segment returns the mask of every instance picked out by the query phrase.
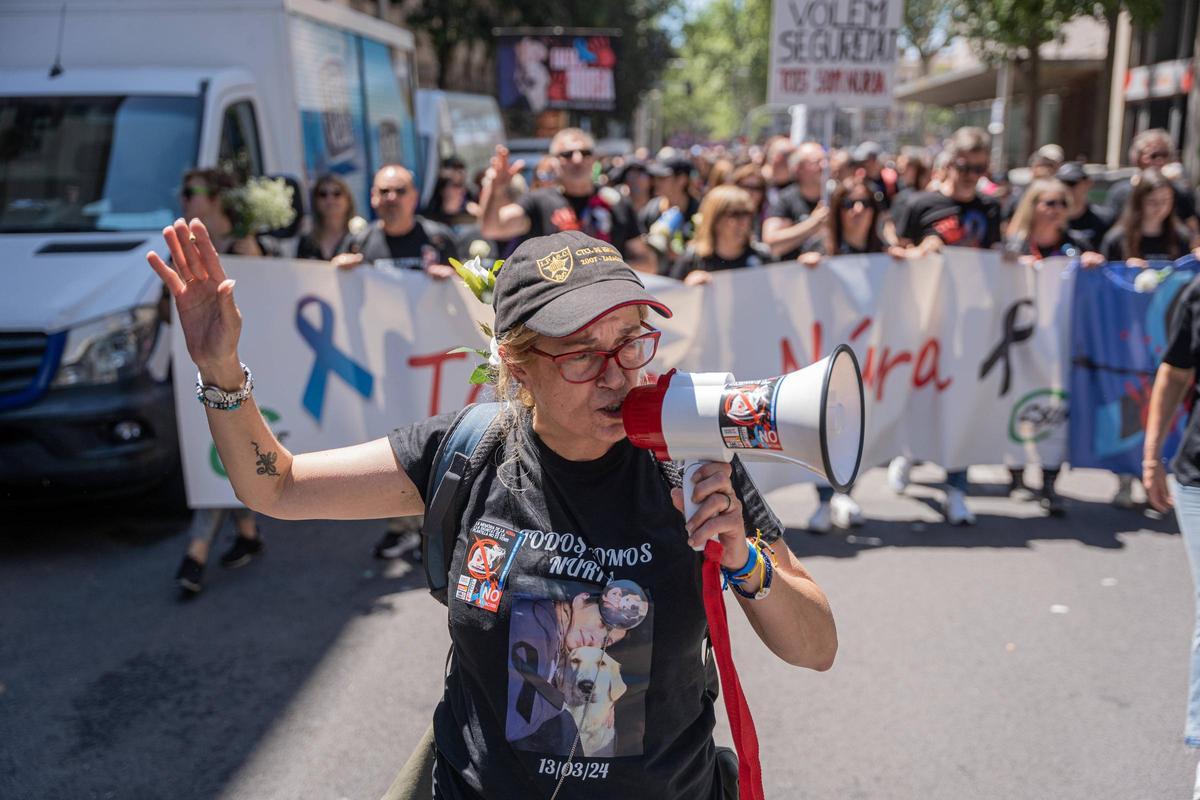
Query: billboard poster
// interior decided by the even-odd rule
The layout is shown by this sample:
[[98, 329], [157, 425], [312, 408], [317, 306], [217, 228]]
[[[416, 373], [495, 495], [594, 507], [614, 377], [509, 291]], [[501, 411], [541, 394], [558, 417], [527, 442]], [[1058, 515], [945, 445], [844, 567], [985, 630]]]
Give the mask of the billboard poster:
[[500, 36], [497, 41], [498, 95], [500, 108], [524, 110], [537, 114], [549, 109], [612, 111], [616, 109], [615, 75], [617, 64], [617, 38], [613, 36], [573, 34], [569, 32], [551, 35], [532, 34]]

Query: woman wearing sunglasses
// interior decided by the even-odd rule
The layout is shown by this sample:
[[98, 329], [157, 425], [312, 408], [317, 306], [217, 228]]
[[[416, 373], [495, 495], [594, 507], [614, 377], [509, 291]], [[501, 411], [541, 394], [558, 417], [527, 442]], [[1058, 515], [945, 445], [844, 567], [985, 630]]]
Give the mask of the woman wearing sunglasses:
[[[521, 798], [719, 800], [726, 797], [714, 742], [715, 699], [704, 658], [707, 630], [698, 546], [715, 539], [741, 608], [764, 645], [788, 664], [824, 671], [832, 665], [838, 643], [826, 596], [779, 537], [783, 530], [739, 464], [706, 464], [693, 484], [676, 490], [650, 452], [634, 448], [625, 435], [621, 405], [632, 388], [644, 382], [659, 336], [645, 321], [651, 312], [669, 318], [671, 311], [649, 294], [615, 247], [578, 231], [566, 231], [525, 241], [507, 260], [494, 286], [495, 390], [502, 407], [490, 433], [494, 446], [466, 490], [449, 571], [448, 609], [452, 654], [433, 723], [432, 797], [442, 800]], [[264, 423], [249, 390], [248, 368], [238, 361], [239, 313], [226, 275], [202, 225], [181, 220], [163, 231], [175, 266], [150, 253], [149, 262], [175, 298], [182, 330], [202, 384], [238, 394], [237, 406], [216, 401], [206, 409], [209, 427], [238, 496], [259, 512], [281, 518], [361, 519], [422, 514], [435, 454], [456, 415], [443, 415], [398, 428], [386, 437], [340, 450], [292, 455]], [[680, 512], [684, 489], [700, 504], [686, 524]], [[273, 469], [260, 469], [265, 453]]]
[[[1061, 257], [1077, 259], [1085, 269], [1101, 265], [1105, 260], [1102, 255], [1089, 249], [1087, 240], [1068, 227], [1074, 209], [1072, 192], [1068, 186], [1056, 178], [1041, 178], [1033, 181], [1023, 193], [1007, 229], [1004, 248], [1007, 256], [1031, 266], [1046, 258]], [[1042, 464], [1042, 484], [1038, 498], [1041, 507], [1051, 516], [1062, 516], [1065, 512], [1065, 507], [1055, 488], [1061, 465]], [[1010, 467], [1010, 496], [1028, 496], [1022, 468]]]
[[312, 211], [312, 230], [301, 237], [298, 244], [297, 258], [329, 261], [336, 255], [347, 251], [351, 235], [351, 221], [356, 215], [355, 203], [349, 187], [344, 180], [334, 174], [326, 174], [319, 178], [312, 188], [310, 207]]
[[1091, 268], [1104, 262], [1104, 256], [1088, 248], [1088, 241], [1069, 228], [1069, 222], [1074, 211], [1073, 196], [1069, 187], [1055, 177], [1034, 180], [1022, 195], [1006, 231], [1005, 253], [1019, 257], [1023, 263], [1032, 264], [1043, 259], [1058, 256], [1080, 259], [1082, 266]]
[[700, 204], [698, 214], [700, 220], [693, 238], [688, 247], [673, 264], [667, 274], [671, 277], [683, 280], [688, 286], [710, 283], [712, 271], [763, 265], [772, 261], [770, 249], [754, 240], [753, 229], [755, 211], [750, 195], [738, 186], [722, 185], [712, 189]]

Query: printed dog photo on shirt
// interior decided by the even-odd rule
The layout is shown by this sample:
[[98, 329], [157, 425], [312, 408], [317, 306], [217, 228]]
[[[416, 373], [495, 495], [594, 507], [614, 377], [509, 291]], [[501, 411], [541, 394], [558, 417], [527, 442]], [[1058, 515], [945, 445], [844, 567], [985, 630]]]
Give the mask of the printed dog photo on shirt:
[[618, 580], [602, 585], [523, 576], [511, 589], [506, 738], [517, 749], [546, 755], [569, 756], [578, 735], [578, 752], [589, 758], [642, 755], [645, 726], [645, 693], [648, 685], [652, 651], [653, 607], [647, 592], [631, 580]]

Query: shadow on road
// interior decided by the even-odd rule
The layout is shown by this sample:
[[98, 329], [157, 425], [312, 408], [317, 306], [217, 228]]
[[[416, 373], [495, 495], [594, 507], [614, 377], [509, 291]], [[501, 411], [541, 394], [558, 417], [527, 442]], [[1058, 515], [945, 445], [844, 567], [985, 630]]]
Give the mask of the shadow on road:
[[377, 562], [370, 553], [384, 522], [259, 522], [267, 546], [263, 557], [238, 570], [220, 569], [216, 558], [233, 536], [227, 522], [206, 571], [204, 591], [193, 600], [182, 601], [172, 578], [186, 546], [187, 516], [146, 517], [127, 507], [11, 514], [0, 539], [0, 579], [5, 599], [0, 605], [0, 789], [0, 797], [142, 798], [164, 797], [215, 798], [297, 700], [336, 641], [360, 616], [393, 613], [389, 595], [425, 586], [423, 572], [408, 562]]
[[1034, 541], [1074, 540], [1091, 547], [1118, 549], [1124, 547], [1121, 536], [1141, 532], [1176, 534], [1179, 529], [1173, 514], [1162, 515], [1146, 506], [1118, 510], [1110, 504], [1064, 496], [1066, 515], [1059, 517], [1047, 517], [1033, 501], [1019, 503], [1007, 500], [1007, 485], [972, 483], [970, 497], [1002, 499], [1008, 508], [1018, 510], [1024, 516], [1015, 516], [1011, 513], [990, 513], [988, 507], [974, 506], [978, 524], [968, 527], [956, 527], [941, 521], [940, 484], [912, 484], [919, 489], [938, 488], [936, 494], [923, 493], [907, 498], [931, 509], [938, 521], [931, 522], [929, 513], [910, 519], [868, 519], [863, 526], [847, 531], [837, 529], [827, 534], [817, 535], [803, 529], [789, 528], [786, 534], [788, 543], [798, 556], [855, 557], [864, 552], [888, 547], [959, 548], [1026, 548]]

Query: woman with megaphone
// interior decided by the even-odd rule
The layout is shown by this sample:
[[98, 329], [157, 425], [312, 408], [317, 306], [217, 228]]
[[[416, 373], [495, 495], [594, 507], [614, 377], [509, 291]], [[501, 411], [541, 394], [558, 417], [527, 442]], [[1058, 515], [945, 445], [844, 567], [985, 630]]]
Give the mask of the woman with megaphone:
[[[453, 656], [433, 723], [433, 798], [688, 798], [763, 797], [754, 737], [745, 702], [730, 712], [743, 784], [736, 790], [713, 741], [714, 700], [705, 643], [710, 627], [705, 559], [692, 548], [707, 543], [753, 628], [766, 647], [791, 665], [829, 670], [838, 645], [827, 597], [781, 539], [782, 528], [738, 462], [707, 464], [683, 490], [668, 484], [672, 471], [629, 442], [622, 424], [622, 401], [645, 377], [660, 336], [646, 318], [672, 312], [648, 293], [615, 247], [574, 230], [523, 242], [506, 262], [494, 286], [497, 416], [483, 439], [493, 448], [463, 495], [449, 571], [448, 613]], [[260, 415], [251, 393], [250, 368], [237, 359], [242, 315], [205, 227], [180, 220], [164, 231], [173, 265], [150, 253], [147, 258], [174, 298], [189, 354], [199, 367], [198, 394], [223, 463], [239, 498], [256, 511], [279, 518], [365, 519], [424, 514], [435, 457], [458, 415], [443, 415], [397, 429], [387, 437], [339, 450], [293, 455], [279, 442]], [[680, 516], [685, 489], [699, 508], [689, 520]], [[731, 684], [718, 647], [727, 705]]]

